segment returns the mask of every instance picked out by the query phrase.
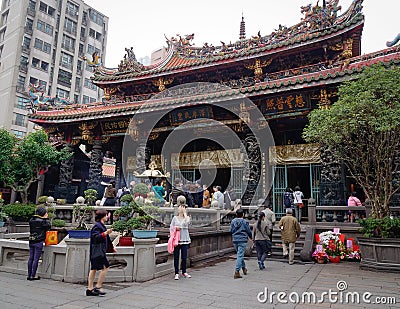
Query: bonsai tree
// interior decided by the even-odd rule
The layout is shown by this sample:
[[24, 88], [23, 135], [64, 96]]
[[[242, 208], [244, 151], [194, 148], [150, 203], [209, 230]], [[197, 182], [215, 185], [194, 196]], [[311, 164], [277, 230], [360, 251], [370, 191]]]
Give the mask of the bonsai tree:
[[146, 184], [143, 183], [139, 183], [135, 185], [132, 190], [133, 194], [135, 197], [139, 196], [146, 197], [150, 190]]
[[72, 154], [65, 148], [59, 151], [49, 143], [47, 134], [42, 130], [30, 133], [20, 140], [16, 138], [13, 134], [4, 129], [0, 129], [0, 181], [4, 181], [5, 185], [10, 187], [15, 191], [20, 193], [23, 205], [28, 202], [28, 191], [31, 185], [38, 180], [42, 174], [46, 172], [49, 166], [58, 164], [63, 161], [68, 159]]
[[94, 205], [97, 199], [97, 194], [98, 196], [97, 190], [93, 189], [88, 189], [84, 191], [85, 199], [88, 205]]
[[303, 131], [303, 138], [309, 142], [319, 142], [322, 146], [329, 147], [348, 169], [350, 174], [362, 188], [366, 196], [372, 203], [372, 216], [376, 218], [389, 216], [389, 204], [394, 194], [399, 191], [400, 167], [400, 68], [396, 67], [387, 69], [382, 65], [377, 65], [364, 70], [357, 80], [343, 83], [339, 88], [338, 94], [339, 100], [327, 109], [319, 109], [312, 111], [309, 115], [309, 123]]

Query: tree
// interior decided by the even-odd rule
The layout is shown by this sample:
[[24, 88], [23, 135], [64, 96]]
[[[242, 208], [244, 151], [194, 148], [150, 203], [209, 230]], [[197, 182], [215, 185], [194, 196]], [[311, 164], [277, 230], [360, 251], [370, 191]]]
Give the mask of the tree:
[[47, 171], [48, 167], [59, 163], [69, 158], [72, 154], [64, 147], [60, 152], [49, 143], [47, 134], [42, 130], [30, 133], [20, 140], [5, 129], [0, 129], [0, 180], [17, 192], [21, 193], [22, 202], [27, 204], [28, 198], [28, 191], [32, 183], [38, 181], [42, 173]]
[[339, 100], [328, 109], [320, 109], [312, 111], [309, 115], [309, 123], [305, 128], [302, 135], [307, 142], [318, 142], [323, 146], [329, 147], [335, 154], [347, 167], [350, 174], [362, 188], [366, 196], [372, 202], [372, 217], [384, 217], [389, 215], [389, 206], [392, 196], [399, 191], [400, 167], [400, 68], [386, 68], [382, 65], [377, 65], [365, 70], [357, 80], [343, 83], [339, 88], [338, 94]]

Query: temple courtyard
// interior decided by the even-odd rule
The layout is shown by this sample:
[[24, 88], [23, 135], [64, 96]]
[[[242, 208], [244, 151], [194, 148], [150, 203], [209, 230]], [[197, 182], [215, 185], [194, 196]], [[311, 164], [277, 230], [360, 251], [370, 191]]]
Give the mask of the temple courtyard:
[[61, 308], [65, 309], [86, 308], [228, 308], [377, 308], [400, 308], [400, 273], [382, 273], [360, 270], [357, 262], [344, 262], [336, 264], [299, 264], [289, 265], [285, 262], [268, 260], [266, 270], [259, 271], [255, 257], [246, 259], [249, 274], [241, 279], [233, 279], [235, 256], [231, 256], [226, 260], [189, 269], [192, 278], [186, 279], [174, 280], [172, 274], [144, 283], [108, 283], [104, 285], [107, 295], [103, 297], [84, 297], [85, 285], [72, 284], [46, 279], [38, 281], [27, 281], [26, 276], [1, 272], [0, 278], [0, 297], [2, 309], [17, 308]]

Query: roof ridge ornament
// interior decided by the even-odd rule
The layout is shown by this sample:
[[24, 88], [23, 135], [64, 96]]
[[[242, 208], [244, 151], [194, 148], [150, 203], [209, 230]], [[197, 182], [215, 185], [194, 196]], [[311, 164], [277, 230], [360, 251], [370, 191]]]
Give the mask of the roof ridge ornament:
[[386, 44], [387, 47], [391, 47], [397, 44], [400, 40], [400, 32], [395, 38], [393, 41], [388, 41]]

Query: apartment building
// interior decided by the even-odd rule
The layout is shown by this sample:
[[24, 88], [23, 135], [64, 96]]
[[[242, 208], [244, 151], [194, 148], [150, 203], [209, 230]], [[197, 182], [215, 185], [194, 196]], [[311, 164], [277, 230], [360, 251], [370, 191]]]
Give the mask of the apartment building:
[[92, 68], [88, 66], [81, 56], [90, 57], [96, 50], [104, 59], [106, 52], [108, 18], [80, 0], [1, 0], [0, 27], [0, 126], [8, 129], [20, 138], [34, 129], [34, 124], [28, 122], [26, 105], [29, 100], [27, 93], [29, 84], [40, 85], [46, 95], [67, 98], [71, 101], [84, 104], [100, 100], [103, 92], [91, 83]]

